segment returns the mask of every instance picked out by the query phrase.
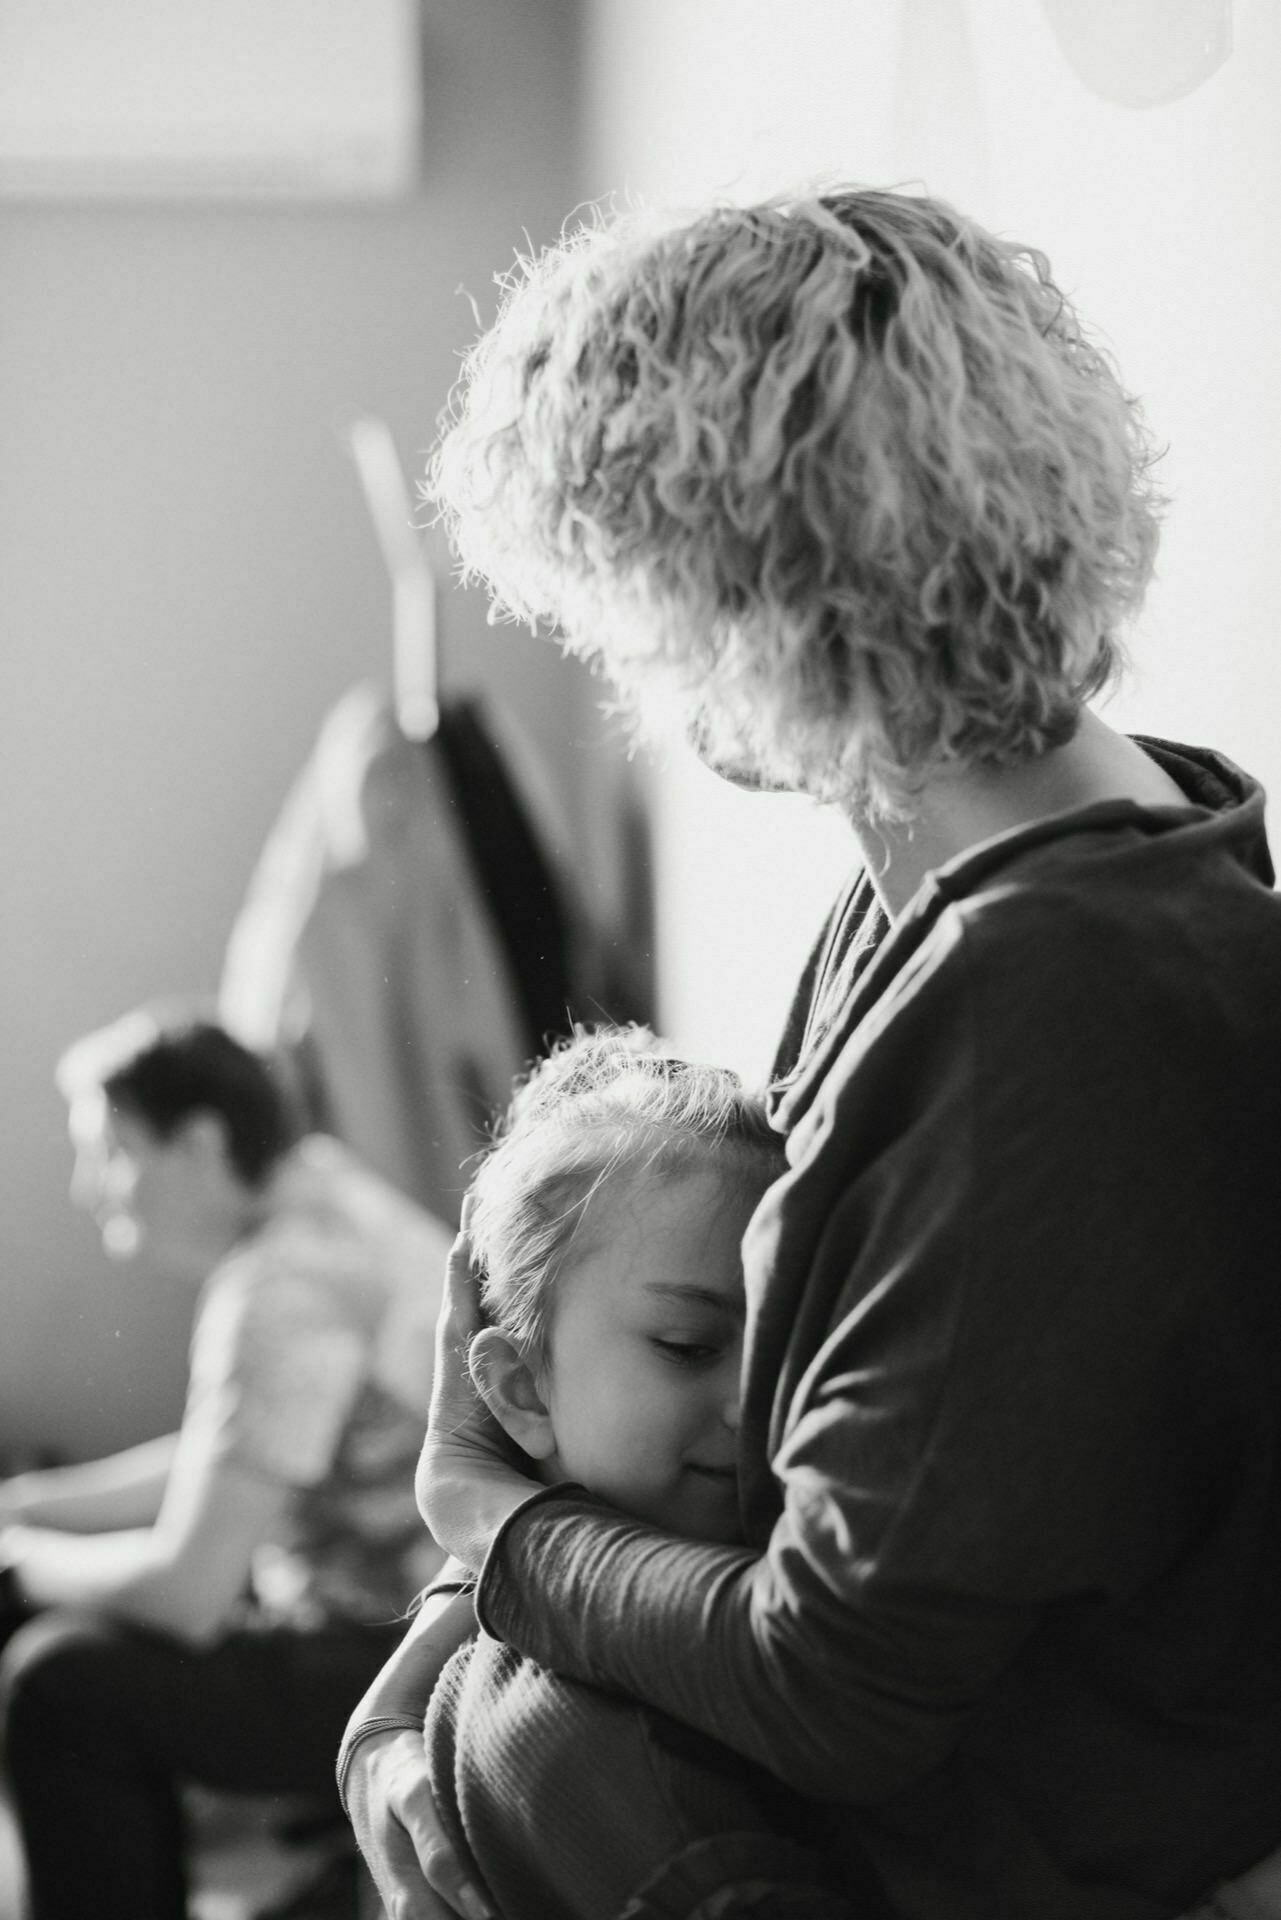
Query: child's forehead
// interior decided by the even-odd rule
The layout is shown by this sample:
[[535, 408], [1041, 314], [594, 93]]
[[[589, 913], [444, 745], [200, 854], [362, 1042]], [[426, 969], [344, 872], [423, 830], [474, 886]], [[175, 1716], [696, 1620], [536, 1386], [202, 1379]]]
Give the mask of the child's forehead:
[[[668, 1146], [658, 1145], [650, 1152], [619, 1163], [602, 1174], [591, 1196], [586, 1212], [598, 1207], [600, 1214], [611, 1213], [615, 1220], [628, 1211], [644, 1216], [647, 1210], [665, 1201], [677, 1203], [664, 1209], [673, 1215], [672, 1225], [689, 1225], [691, 1231], [699, 1219], [729, 1203], [744, 1185], [734, 1170], [708, 1150], [686, 1148], [675, 1152]], [[701, 1204], [688, 1208], [682, 1204], [693, 1186], [699, 1190]]]
[[670, 1259], [689, 1253], [692, 1267], [703, 1269], [714, 1260], [723, 1284], [742, 1285], [737, 1243], [755, 1202], [741, 1180], [709, 1156], [694, 1154], [664, 1165], [650, 1162], [617, 1168], [599, 1181], [583, 1210], [575, 1233], [568, 1264], [617, 1256], [617, 1271], [632, 1270], [633, 1256], [644, 1246]]

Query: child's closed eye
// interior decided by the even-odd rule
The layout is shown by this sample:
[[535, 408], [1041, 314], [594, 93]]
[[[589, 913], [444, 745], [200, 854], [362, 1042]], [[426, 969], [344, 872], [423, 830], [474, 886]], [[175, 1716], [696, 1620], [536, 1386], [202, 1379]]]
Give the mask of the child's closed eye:
[[652, 1345], [667, 1359], [677, 1365], [693, 1367], [713, 1364], [720, 1359], [725, 1350], [723, 1343], [719, 1343], [676, 1336], [659, 1337], [653, 1336]]

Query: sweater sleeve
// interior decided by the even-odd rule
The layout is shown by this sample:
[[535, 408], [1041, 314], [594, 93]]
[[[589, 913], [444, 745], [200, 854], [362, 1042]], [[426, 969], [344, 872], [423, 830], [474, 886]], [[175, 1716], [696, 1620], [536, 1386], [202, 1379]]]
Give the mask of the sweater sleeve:
[[[482, 1587], [484, 1624], [541, 1663], [570, 1677], [633, 1694], [765, 1766], [798, 1790], [820, 1799], [874, 1802], [923, 1771], [950, 1748], [967, 1689], [1001, 1665], [1007, 1641], [990, 1620], [947, 1618], [947, 1648], [931, 1633], [926, 1608], [897, 1624], [866, 1614], [853, 1631], [838, 1597], [786, 1583], [768, 1556], [756, 1559], [684, 1541], [636, 1525], [587, 1500], [565, 1497], [521, 1519], [489, 1561]], [[528, 1576], [534, 1566], [542, 1570], [536, 1593]]]
[[[1133, 1068], [1092, 1019], [1088, 991], [1073, 1005], [1070, 959], [1057, 1024], [1033, 995], [978, 1003], [958, 922], [900, 980], [892, 1000], [861, 1023], [788, 1146], [794, 1163], [755, 1221], [746, 1251], [759, 1302], [749, 1337], [744, 1470], [775, 1498], [756, 1553], [678, 1541], [570, 1494], [521, 1511], [495, 1543], [482, 1577], [479, 1610], [491, 1632], [566, 1675], [629, 1691], [759, 1761], [807, 1794], [858, 1803], [881, 1801], [938, 1765], [1039, 1624], [1081, 1619], [1139, 1589], [1198, 1522], [1169, 1414], [1170, 1345], [1188, 1305], [1177, 1269], [1183, 1220], [1177, 1195], [1141, 1180], [1147, 1152], [1124, 1094]], [[1179, 1383], [1196, 1400], [1195, 1367]]]

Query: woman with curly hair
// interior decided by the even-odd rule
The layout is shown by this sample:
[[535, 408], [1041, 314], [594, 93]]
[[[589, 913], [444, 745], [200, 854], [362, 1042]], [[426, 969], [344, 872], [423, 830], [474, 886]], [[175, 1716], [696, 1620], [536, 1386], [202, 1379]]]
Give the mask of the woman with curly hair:
[[[868, 1860], [903, 1920], [996, 1914], [1052, 1920], [1153, 1920], [1178, 1914], [1273, 1847], [1281, 1830], [1281, 1219], [1272, 1157], [1281, 1134], [1281, 922], [1258, 785], [1213, 751], [1121, 736], [1086, 705], [1119, 669], [1119, 629], [1140, 604], [1154, 562], [1160, 503], [1139, 410], [1037, 255], [922, 197], [853, 189], [658, 223], [641, 216], [599, 222], [514, 274], [497, 324], [473, 351], [430, 479], [465, 564], [517, 618], [553, 620], [653, 724], [678, 724], [713, 767], [744, 783], [803, 791], [844, 813], [864, 861], [806, 967], [777, 1063], [771, 1110], [790, 1162], [750, 1224], [740, 1466], [746, 1548], [701, 1545], [634, 1522], [572, 1485], [536, 1490], [499, 1448], [451, 1351], [475, 1322], [467, 1289], [455, 1287], [418, 1485], [432, 1529], [479, 1578], [477, 1615], [489, 1632], [554, 1672], [633, 1695], [841, 1812], [852, 1889]], [[381, 1883], [415, 1917], [465, 1908], [473, 1897], [439, 1840], [413, 1734], [438, 1658], [429, 1613], [356, 1712], [347, 1737], [354, 1818]]]

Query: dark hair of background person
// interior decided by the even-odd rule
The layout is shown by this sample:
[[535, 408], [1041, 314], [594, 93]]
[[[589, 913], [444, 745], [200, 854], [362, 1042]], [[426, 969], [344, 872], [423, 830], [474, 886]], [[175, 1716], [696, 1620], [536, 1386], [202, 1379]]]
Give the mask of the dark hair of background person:
[[267, 1059], [242, 1046], [215, 1023], [193, 1020], [162, 1030], [110, 1070], [100, 1082], [110, 1104], [137, 1118], [161, 1140], [170, 1139], [195, 1112], [211, 1112], [220, 1118], [226, 1129], [228, 1158], [236, 1174], [252, 1187], [260, 1187], [298, 1135], [298, 1125], [283, 1086]]

